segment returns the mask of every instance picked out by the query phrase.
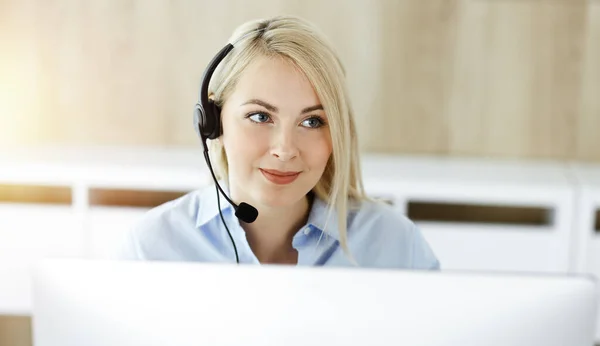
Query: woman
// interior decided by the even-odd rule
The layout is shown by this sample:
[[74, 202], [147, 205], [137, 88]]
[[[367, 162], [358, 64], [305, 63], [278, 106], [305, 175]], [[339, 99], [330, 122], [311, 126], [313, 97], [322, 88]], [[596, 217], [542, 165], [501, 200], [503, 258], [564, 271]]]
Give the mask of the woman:
[[[429, 246], [413, 223], [386, 204], [369, 199], [363, 190], [359, 159], [356, 129], [345, 84], [345, 75], [342, 65], [330, 45], [314, 26], [303, 20], [293, 17], [277, 17], [267, 20], [252, 21], [239, 26], [230, 40], [235, 47], [217, 59], [214, 73], [208, 73], [200, 96], [215, 105], [220, 127], [210, 136], [203, 130], [204, 120], [199, 124], [203, 142], [210, 137], [210, 155], [223, 189], [222, 197], [230, 196], [235, 204], [221, 203], [219, 193], [212, 187], [196, 191], [151, 210], [128, 236], [122, 257], [132, 259], [218, 262], [263, 263], [427, 269], [439, 269], [439, 263]], [[253, 206], [258, 213], [256, 220], [241, 221], [233, 214], [242, 201]], [[198, 107], [199, 111], [209, 106], [202, 102]]]

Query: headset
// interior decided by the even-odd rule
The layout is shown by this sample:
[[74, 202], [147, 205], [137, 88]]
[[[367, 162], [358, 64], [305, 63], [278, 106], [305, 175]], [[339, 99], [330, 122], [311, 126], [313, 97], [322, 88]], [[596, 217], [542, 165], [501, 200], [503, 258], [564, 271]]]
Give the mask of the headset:
[[[239, 264], [239, 256], [235, 242], [228, 228], [221, 211], [219, 190], [235, 210], [235, 216], [240, 220], [247, 223], [251, 223], [255, 221], [258, 215], [257, 209], [249, 204], [242, 202], [238, 205], [227, 196], [219, 184], [216, 177], [210, 161], [207, 139], [213, 140], [221, 136], [223, 132], [221, 120], [221, 109], [215, 102], [208, 97], [208, 89], [210, 82], [212, 76], [220, 62], [233, 50], [235, 44], [229, 43], [220, 50], [212, 59], [203, 73], [198, 100], [195, 106], [194, 113], [194, 124], [196, 132], [200, 136], [204, 149], [204, 157], [216, 186], [217, 201], [220, 217], [226, 229], [233, 246], [237, 263]], [[253, 33], [260, 32], [264, 32], [265, 28], [261, 28], [243, 35], [238, 41]]]

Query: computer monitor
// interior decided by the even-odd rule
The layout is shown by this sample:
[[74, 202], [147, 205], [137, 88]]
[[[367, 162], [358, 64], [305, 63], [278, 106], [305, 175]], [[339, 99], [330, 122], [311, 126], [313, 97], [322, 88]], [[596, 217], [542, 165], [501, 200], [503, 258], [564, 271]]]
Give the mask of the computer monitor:
[[381, 270], [353, 268], [322, 268], [267, 265], [263, 266], [195, 263], [72, 260], [46, 260], [35, 269], [33, 285], [33, 334], [35, 346], [120, 346], [143, 345], [196, 346], [200, 345], [289, 346], [325, 345], [516, 346], [592, 346], [597, 303], [595, 283], [588, 277]]

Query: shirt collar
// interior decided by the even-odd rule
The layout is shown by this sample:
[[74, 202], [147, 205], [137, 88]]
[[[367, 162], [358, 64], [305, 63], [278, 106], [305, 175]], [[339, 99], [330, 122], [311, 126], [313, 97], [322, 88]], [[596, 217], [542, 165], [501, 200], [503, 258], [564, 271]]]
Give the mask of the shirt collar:
[[[213, 184], [202, 190], [200, 193], [199, 203], [196, 223], [196, 227], [199, 228], [212, 220], [219, 215], [216, 187]], [[233, 212], [233, 208], [226, 198], [219, 192], [221, 211], [224, 213], [228, 211]], [[221, 181], [219, 184], [227, 195], [229, 194], [227, 185]]]
[[[340, 239], [338, 225], [337, 211], [334, 208], [328, 220], [329, 206], [325, 201], [315, 196], [312, 204], [307, 223], [311, 227], [330, 236], [339, 241]], [[217, 198], [216, 189], [213, 185], [204, 189], [200, 193], [199, 209], [197, 214], [196, 227], [199, 228], [212, 220], [219, 215], [217, 204]], [[233, 208], [227, 200], [221, 194], [220, 198], [221, 210], [224, 214], [228, 211], [233, 213]], [[225, 193], [229, 195], [229, 189], [221, 180], [220, 185]]]
[[311, 210], [309, 214], [308, 221], [308, 225], [313, 227], [324, 233], [328, 234], [338, 241], [340, 240], [338, 224], [337, 212], [334, 208], [328, 220], [329, 205], [323, 200], [315, 196], [313, 202]]

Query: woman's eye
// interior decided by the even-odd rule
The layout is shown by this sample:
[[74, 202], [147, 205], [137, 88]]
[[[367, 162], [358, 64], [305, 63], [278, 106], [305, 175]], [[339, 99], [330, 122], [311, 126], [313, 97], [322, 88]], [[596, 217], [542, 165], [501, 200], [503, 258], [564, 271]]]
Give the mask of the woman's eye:
[[309, 128], [318, 128], [323, 126], [324, 125], [324, 121], [321, 118], [317, 117], [313, 117], [308, 119], [307, 119], [302, 122], [302, 125]]
[[254, 122], [259, 123], [263, 123], [268, 121], [269, 120], [269, 116], [267, 114], [261, 113], [254, 113], [247, 116], [249, 118]]

